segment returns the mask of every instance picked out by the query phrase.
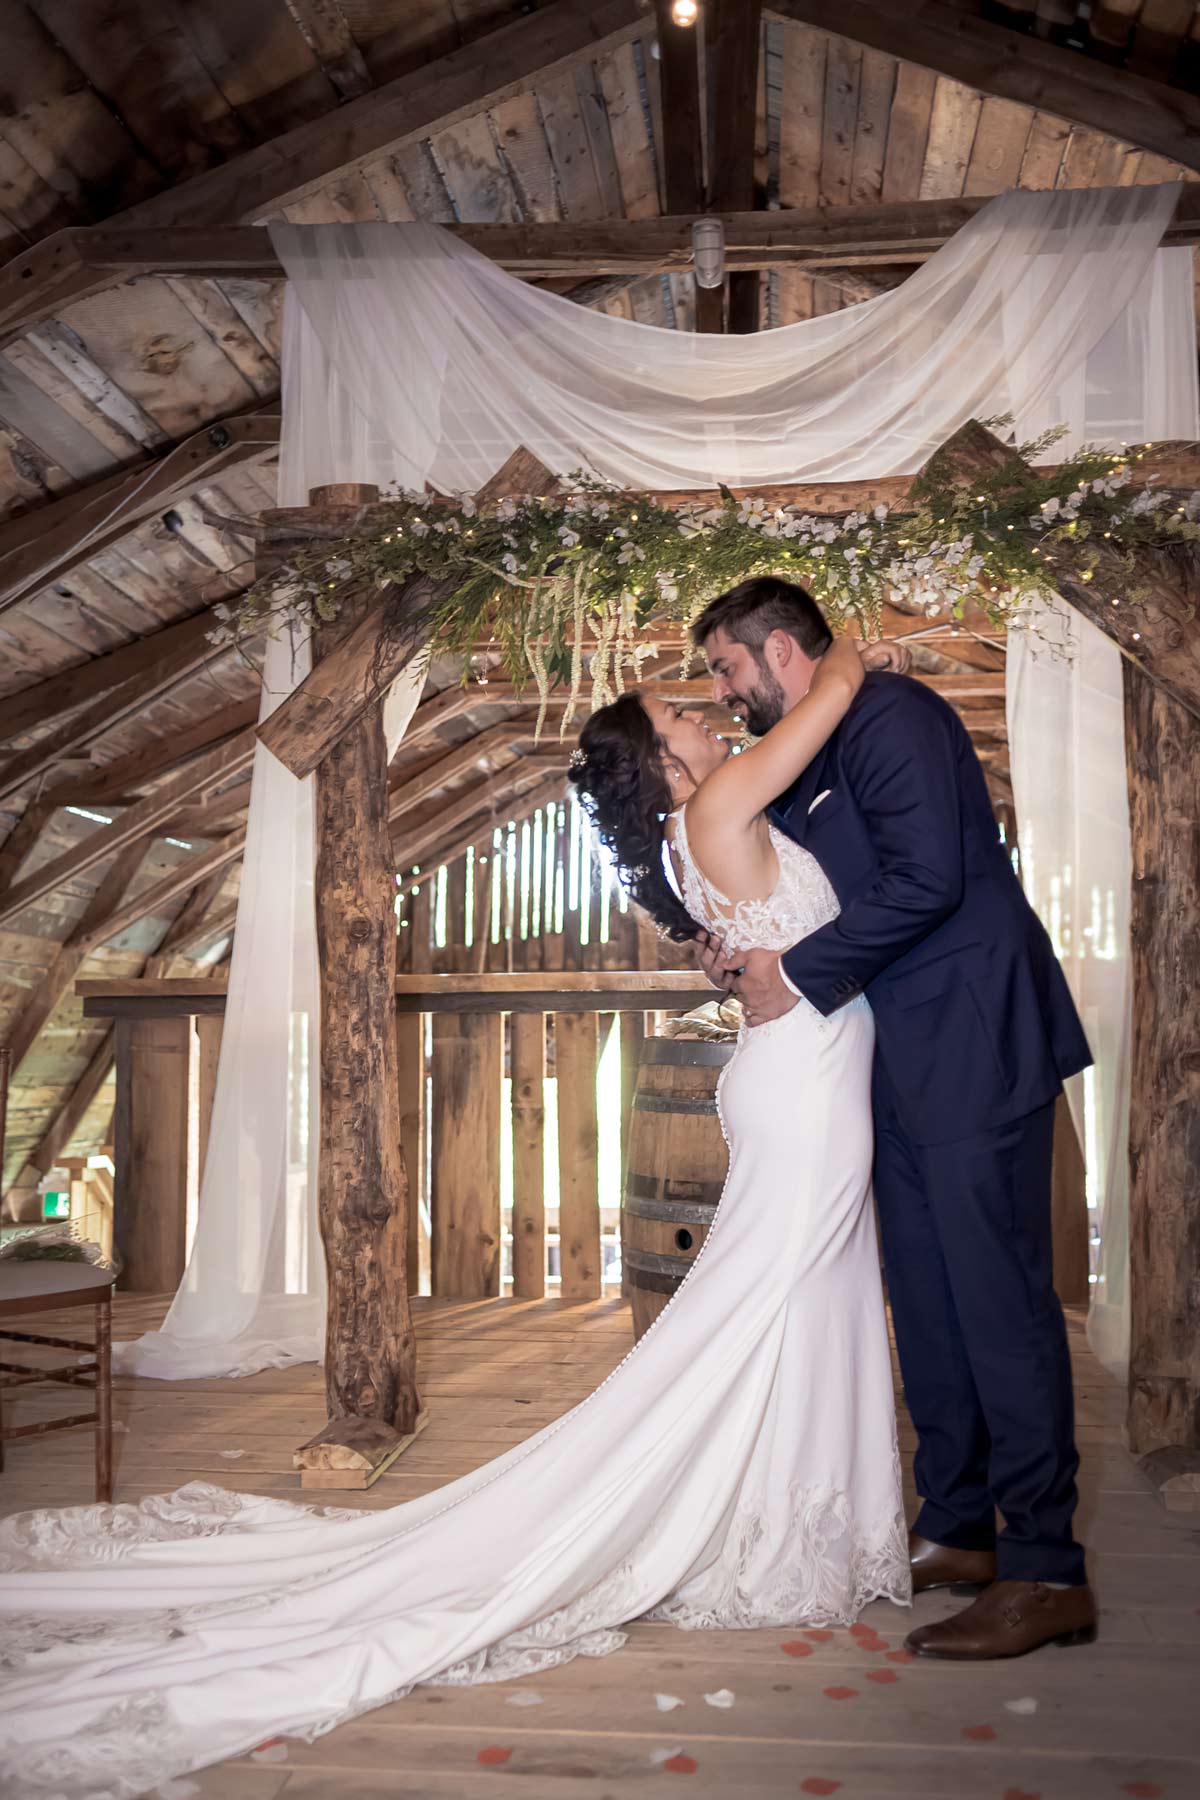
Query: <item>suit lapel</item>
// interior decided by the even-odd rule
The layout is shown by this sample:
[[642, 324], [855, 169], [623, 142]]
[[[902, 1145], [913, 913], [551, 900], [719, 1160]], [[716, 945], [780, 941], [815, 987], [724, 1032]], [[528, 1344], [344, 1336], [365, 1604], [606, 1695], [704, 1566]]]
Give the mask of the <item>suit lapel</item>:
[[780, 796], [768, 809], [768, 818], [800, 844], [804, 844], [807, 828], [808, 810], [822, 786], [834, 740], [831, 739], [795, 783]]

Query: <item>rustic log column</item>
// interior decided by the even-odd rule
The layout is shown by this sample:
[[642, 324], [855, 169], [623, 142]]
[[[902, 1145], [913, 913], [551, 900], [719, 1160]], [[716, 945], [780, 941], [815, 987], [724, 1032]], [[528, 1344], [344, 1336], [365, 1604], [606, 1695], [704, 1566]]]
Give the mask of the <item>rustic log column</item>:
[[1128, 1440], [1170, 1507], [1200, 1510], [1200, 1182], [1197, 1178], [1197, 1148], [1200, 1144], [1200, 1050], [1197, 1029], [1197, 993], [1200, 986], [1200, 805], [1197, 798], [1200, 728], [1191, 713], [1137, 669], [1125, 664], [1126, 735], [1133, 847], [1131, 946], [1133, 1002], [1132, 1097], [1130, 1121], [1130, 1288], [1132, 1305]]
[[498, 1013], [447, 1013], [435, 1015], [433, 1025], [431, 1108], [431, 1287], [435, 1296], [496, 1297], [500, 1291], [500, 1105], [502, 1074], [502, 1019]]
[[[326, 1400], [332, 1427], [321, 1435], [326, 1467], [337, 1467], [336, 1447], [365, 1439], [337, 1422], [372, 1421], [389, 1429], [372, 1438], [370, 1457], [380, 1467], [419, 1424], [415, 1342], [409, 1308], [406, 1260], [406, 1187], [398, 1132], [399, 1101], [394, 1002], [396, 962], [395, 880], [387, 818], [387, 756], [379, 701], [364, 707], [317, 766], [315, 903], [320, 970], [321, 1042], [319, 1217], [327, 1264]], [[358, 628], [374, 598], [365, 593], [313, 634], [317, 664]], [[301, 1467], [320, 1466], [306, 1445]]]
[[114, 1240], [123, 1264], [120, 1284], [124, 1292], [173, 1293], [182, 1278], [186, 1256], [190, 1082], [193, 1033], [190, 1017], [120, 1018], [116, 1024], [117, 1098], [114, 1120]]

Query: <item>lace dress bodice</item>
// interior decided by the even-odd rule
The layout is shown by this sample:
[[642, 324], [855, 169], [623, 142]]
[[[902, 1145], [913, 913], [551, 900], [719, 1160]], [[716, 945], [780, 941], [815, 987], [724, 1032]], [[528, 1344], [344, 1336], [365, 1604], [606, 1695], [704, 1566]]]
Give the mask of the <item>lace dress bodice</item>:
[[672, 847], [678, 862], [683, 900], [695, 921], [722, 938], [730, 949], [762, 948], [782, 952], [837, 917], [841, 909], [832, 886], [814, 856], [772, 825], [767, 826], [779, 865], [779, 878], [770, 896], [761, 899], [732, 901], [706, 877], [690, 852], [684, 808], [671, 815], [677, 824]]

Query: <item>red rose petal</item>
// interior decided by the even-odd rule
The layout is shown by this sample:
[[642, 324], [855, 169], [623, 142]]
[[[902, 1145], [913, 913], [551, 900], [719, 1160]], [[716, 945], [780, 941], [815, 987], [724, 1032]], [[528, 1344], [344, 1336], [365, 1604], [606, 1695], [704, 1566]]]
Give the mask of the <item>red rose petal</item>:
[[887, 1652], [887, 1660], [900, 1664], [908, 1664], [916, 1660], [915, 1653], [906, 1649], [900, 1649]]
[[831, 1630], [823, 1629], [814, 1629], [805, 1632], [805, 1636], [813, 1642], [820, 1643], [830, 1642], [833, 1638], [834, 1634]]
[[899, 1676], [892, 1670], [875, 1669], [868, 1672], [867, 1679], [875, 1684], [886, 1685], [893, 1684], [899, 1681]]
[[695, 1773], [698, 1767], [698, 1762], [690, 1756], [682, 1753], [668, 1759], [662, 1766], [672, 1772], [686, 1774]]
[[800, 1783], [800, 1792], [816, 1796], [830, 1796], [842, 1786], [840, 1781], [817, 1777], [809, 1777]]
[[784, 1652], [790, 1656], [800, 1658], [809, 1656], [814, 1653], [811, 1645], [799, 1640], [794, 1640], [784, 1643], [781, 1647]]
[[1135, 1797], [1135, 1800], [1155, 1800], [1165, 1792], [1159, 1784], [1148, 1781], [1134, 1781], [1123, 1785], [1121, 1791]]
[[507, 1762], [513, 1753], [511, 1747], [490, 1746], [480, 1751], [477, 1756], [478, 1763], [485, 1765], [499, 1765]]
[[853, 1688], [844, 1686], [833, 1686], [823, 1690], [825, 1696], [835, 1700], [845, 1700], [857, 1696], [859, 1691]]
[[1040, 1792], [1030, 1792], [1017, 1788], [1006, 1789], [1002, 1800], [1043, 1800]]
[[852, 1637], [859, 1638], [870, 1638], [877, 1635], [873, 1627], [860, 1622], [853, 1625], [849, 1628], [849, 1632]]
[[264, 1741], [254, 1748], [254, 1753], [278, 1746], [284, 1743], [284, 1739], [280, 1737], [273, 1737]]
[[989, 1724], [975, 1726], [964, 1728], [962, 1734], [965, 1738], [975, 1741], [991, 1741], [995, 1739], [996, 1733], [993, 1727]]

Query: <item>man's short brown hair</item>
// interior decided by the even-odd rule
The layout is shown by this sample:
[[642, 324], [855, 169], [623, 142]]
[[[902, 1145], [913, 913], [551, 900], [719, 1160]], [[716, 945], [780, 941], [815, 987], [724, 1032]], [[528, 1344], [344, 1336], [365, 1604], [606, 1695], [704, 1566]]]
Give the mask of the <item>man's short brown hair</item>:
[[722, 629], [732, 640], [747, 645], [760, 659], [767, 638], [773, 630], [783, 630], [797, 642], [803, 652], [814, 660], [823, 655], [832, 642], [832, 634], [816, 602], [802, 586], [773, 576], [750, 578], [713, 599], [691, 626], [693, 641], [701, 649], [715, 630]]

